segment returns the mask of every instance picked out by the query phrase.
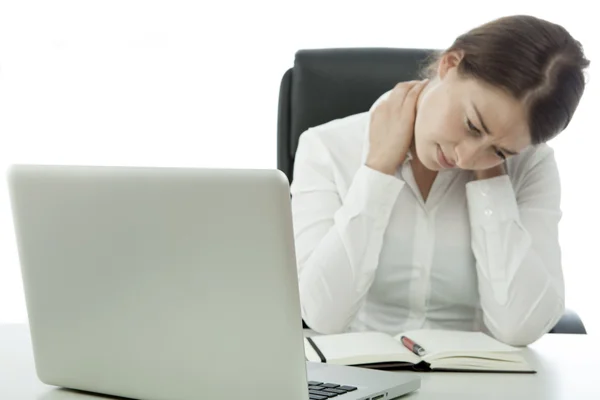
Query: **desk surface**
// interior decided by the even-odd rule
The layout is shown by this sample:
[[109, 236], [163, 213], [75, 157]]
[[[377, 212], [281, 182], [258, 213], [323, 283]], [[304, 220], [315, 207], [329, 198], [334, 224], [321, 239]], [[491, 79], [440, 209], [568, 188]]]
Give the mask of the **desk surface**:
[[[600, 341], [589, 335], [554, 335], [547, 335], [524, 351], [525, 355], [538, 370], [538, 374], [491, 374], [469, 373], [422, 373], [422, 389], [404, 398], [408, 400], [452, 399], [494, 399], [533, 400], [574, 399], [578, 400], [591, 399], [600, 400], [600, 379], [596, 380], [600, 371]], [[36, 376], [28, 329], [26, 325], [0, 325], [0, 399], [13, 400], [112, 400], [112, 397], [91, 395], [56, 388], [42, 384]], [[408, 374], [415, 372], [398, 372]]]

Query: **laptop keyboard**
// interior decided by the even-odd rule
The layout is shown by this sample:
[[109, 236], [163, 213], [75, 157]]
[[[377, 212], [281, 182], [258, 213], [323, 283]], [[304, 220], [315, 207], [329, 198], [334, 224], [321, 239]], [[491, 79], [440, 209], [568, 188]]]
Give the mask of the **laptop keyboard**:
[[340, 385], [332, 383], [327, 383], [321, 382], [309, 381], [308, 384], [309, 394], [310, 400], [323, 400], [331, 398], [345, 394], [353, 391], [357, 389], [356, 387], [344, 385]]

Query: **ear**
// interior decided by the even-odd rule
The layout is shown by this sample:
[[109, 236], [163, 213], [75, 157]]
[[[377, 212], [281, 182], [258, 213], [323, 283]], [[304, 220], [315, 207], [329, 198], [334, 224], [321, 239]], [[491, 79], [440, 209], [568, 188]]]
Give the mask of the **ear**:
[[440, 79], [444, 79], [444, 78], [451, 69], [456, 68], [459, 64], [463, 57], [462, 52], [455, 51], [451, 51], [444, 54], [440, 59], [438, 66], [438, 70], [437, 72]]

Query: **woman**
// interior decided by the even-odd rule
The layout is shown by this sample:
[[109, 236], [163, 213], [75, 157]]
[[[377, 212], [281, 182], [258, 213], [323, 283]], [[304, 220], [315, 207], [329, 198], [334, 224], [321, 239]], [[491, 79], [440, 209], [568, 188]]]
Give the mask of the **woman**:
[[561, 216], [559, 176], [552, 149], [544, 143], [568, 127], [585, 87], [583, 71], [589, 64], [578, 42], [561, 26], [529, 16], [512, 16], [493, 21], [464, 34], [429, 67], [429, 80], [401, 83], [377, 101], [370, 112], [355, 115], [308, 130], [301, 137], [296, 157], [292, 199], [303, 320], [313, 329], [324, 334], [354, 330], [377, 330], [392, 334], [420, 328], [486, 331], [507, 344], [528, 345], [550, 330], [564, 312], [564, 287], [557, 227]]

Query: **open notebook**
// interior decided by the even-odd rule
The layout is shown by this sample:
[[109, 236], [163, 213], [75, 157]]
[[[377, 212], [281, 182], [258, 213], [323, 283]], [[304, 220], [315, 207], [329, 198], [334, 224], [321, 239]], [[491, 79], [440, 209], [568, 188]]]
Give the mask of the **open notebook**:
[[[471, 332], [440, 330], [416, 330], [403, 333], [395, 337], [379, 332], [356, 332], [331, 335], [315, 336], [305, 338], [305, 353], [308, 361], [383, 369], [412, 369], [418, 371], [535, 372], [521, 354], [521, 350], [504, 344], [481, 332]], [[425, 352], [420, 358], [401, 343], [401, 336], [405, 336], [424, 348]]]

